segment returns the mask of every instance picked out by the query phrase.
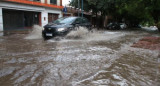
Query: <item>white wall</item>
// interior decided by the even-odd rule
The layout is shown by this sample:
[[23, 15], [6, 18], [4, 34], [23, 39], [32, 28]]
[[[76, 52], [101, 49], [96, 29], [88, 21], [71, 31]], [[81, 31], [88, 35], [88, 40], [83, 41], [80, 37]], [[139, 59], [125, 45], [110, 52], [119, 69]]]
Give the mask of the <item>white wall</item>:
[[3, 19], [2, 12], [2, 8], [0, 8], [0, 31], [3, 31]]
[[57, 5], [60, 6], [60, 0], [57, 0]]
[[50, 0], [47, 0], [47, 4], [50, 4]]
[[10, 3], [4, 2], [0, 2], [0, 8], [11, 9], [20, 10], [29, 11], [33, 11], [40, 12], [46, 9], [43, 7], [35, 6], [22, 4]]
[[49, 13], [59, 14], [59, 18], [62, 17], [62, 13], [61, 10], [53, 9], [49, 9], [49, 8], [45, 10]]
[[59, 14], [59, 18], [62, 17], [63, 17], [62, 12]]
[[[48, 13], [52, 13], [60, 15], [58, 16], [59, 18], [63, 16], [62, 15], [61, 10], [51, 9], [47, 8], [49, 9], [45, 9], [45, 10], [41, 12], [41, 22], [43, 27], [44, 25], [48, 24]], [[45, 21], [44, 19], [45, 17]]]
[[[41, 14], [41, 22], [42, 26], [46, 25], [48, 22], [48, 13], [50, 13], [59, 14], [59, 18], [62, 17], [62, 14], [60, 9], [48, 8], [36, 6], [27, 5], [23, 4], [10, 3], [4, 2], [0, 2], [0, 20], [2, 20], [3, 20], [2, 17], [1, 13], [2, 15], [2, 8], [8, 9], [19, 10], [27, 11], [40, 12]], [[3, 31], [3, 27], [2, 29], [3, 25], [3, 21], [2, 22], [0, 21], [0, 31]], [[46, 0], [49, 1], [50, 3], [50, 0]], [[40, 0], [42, 1], [44, 0]], [[44, 19], [45, 17], [45, 21]]]
[[45, 25], [48, 24], [48, 12], [44, 11], [42, 11], [41, 14], [41, 21], [43, 27]]
[[45, 3], [45, 0], [41, 0], [41, 3]]

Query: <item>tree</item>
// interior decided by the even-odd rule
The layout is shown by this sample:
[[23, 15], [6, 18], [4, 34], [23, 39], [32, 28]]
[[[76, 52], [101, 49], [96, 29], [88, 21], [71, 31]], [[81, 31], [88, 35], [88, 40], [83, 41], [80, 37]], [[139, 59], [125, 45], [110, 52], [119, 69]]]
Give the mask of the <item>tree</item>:
[[[92, 10], [93, 14], [101, 13], [101, 15], [102, 17], [108, 15], [112, 15], [115, 20], [117, 21], [121, 21], [122, 19], [126, 20], [129, 24], [130, 26], [134, 26], [140, 24], [142, 22], [149, 22], [154, 23], [158, 26], [159, 26], [158, 28], [160, 29], [160, 25], [158, 25], [156, 24], [160, 24], [160, 0], [84, 0], [84, 10], [87, 11]], [[73, 0], [72, 6], [77, 6], [76, 4], [78, 0]]]
[[[96, 4], [100, 1], [96, 0], [83, 0], [84, 4], [83, 2], [84, 6], [83, 4], [84, 8], [84, 10], [88, 12], [88, 11], [92, 11], [92, 14], [95, 15], [96, 15], [96, 21], [97, 19], [97, 15], [100, 9], [96, 6], [99, 4]], [[76, 7], [74, 8], [78, 8], [78, 0], [72, 0], [70, 4], [70, 5]], [[80, 2], [81, 3], [81, 0], [79, 0]], [[80, 6], [81, 9], [81, 4]], [[96, 23], [98, 26], [97, 22]]]
[[151, 0], [150, 11], [152, 18], [153, 16], [154, 22], [157, 26], [160, 32], [160, 15], [159, 17], [160, 13], [160, 0]]

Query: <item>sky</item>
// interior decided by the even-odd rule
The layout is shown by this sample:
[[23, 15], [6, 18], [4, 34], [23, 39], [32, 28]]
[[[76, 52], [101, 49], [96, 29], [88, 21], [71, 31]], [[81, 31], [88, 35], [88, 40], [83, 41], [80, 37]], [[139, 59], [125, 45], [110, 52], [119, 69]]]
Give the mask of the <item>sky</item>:
[[63, 6], [64, 6], [68, 4], [70, 3], [68, 2], [72, 0], [62, 0], [62, 2]]

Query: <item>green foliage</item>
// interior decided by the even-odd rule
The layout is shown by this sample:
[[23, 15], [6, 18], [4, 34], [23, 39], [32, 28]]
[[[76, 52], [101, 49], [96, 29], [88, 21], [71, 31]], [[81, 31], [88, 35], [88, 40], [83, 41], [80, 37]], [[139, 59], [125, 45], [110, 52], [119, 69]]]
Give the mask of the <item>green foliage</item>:
[[160, 28], [160, 22], [158, 22], [157, 25], [158, 28]]
[[[129, 22], [132, 23], [149, 22], [151, 24], [156, 23], [160, 21], [160, 0], [84, 0], [84, 10], [86, 11], [93, 10], [91, 11], [95, 14], [100, 12], [102, 15], [103, 16], [108, 15], [112, 15], [115, 20], [120, 20], [124, 19]], [[71, 5], [77, 7], [78, 0], [72, 0]]]

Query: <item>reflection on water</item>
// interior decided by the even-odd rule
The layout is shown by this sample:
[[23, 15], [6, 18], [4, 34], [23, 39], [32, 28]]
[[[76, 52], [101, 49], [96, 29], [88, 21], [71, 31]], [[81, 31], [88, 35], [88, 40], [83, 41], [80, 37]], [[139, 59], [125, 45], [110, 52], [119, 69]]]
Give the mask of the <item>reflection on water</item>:
[[[38, 37], [37, 38], [32, 35], [32, 37], [24, 35], [14, 35], [0, 38], [0, 82], [0, 86], [8, 86], [13, 85], [18, 86], [24, 85], [28, 86], [32, 85], [39, 86], [153, 86], [158, 85], [158, 78], [157, 67], [158, 63], [157, 58], [160, 51], [153, 51], [145, 49], [136, 48], [130, 47], [131, 45], [139, 39], [145, 36], [150, 36], [156, 34], [150, 34], [146, 32], [136, 31], [127, 32], [121, 31], [93, 31], [92, 33], [82, 29], [78, 33], [76, 32], [72, 33], [70, 36], [57, 41], [54, 38], [46, 41]], [[77, 35], [82, 38], [75, 39]], [[37, 30], [36, 34], [40, 34]]]

